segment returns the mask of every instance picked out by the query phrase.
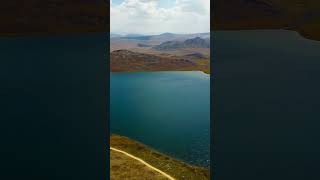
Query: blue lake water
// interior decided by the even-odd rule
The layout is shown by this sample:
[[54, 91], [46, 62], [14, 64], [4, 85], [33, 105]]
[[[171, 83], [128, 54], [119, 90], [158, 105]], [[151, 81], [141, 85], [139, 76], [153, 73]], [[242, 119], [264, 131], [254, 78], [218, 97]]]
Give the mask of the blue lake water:
[[320, 133], [319, 129], [320, 125], [320, 85], [319, 81], [320, 73], [320, 42], [306, 39], [295, 32], [282, 30], [251, 30], [249, 31], [220, 31], [214, 32], [214, 51], [213, 64], [214, 80], [212, 86], [214, 90], [213, 112], [214, 126], [214, 155], [215, 178], [221, 180], [229, 180], [240, 179], [253, 180], [288, 179], [292, 180], [299, 179], [320, 179], [320, 174], [315, 178], [315, 173], [319, 166], [320, 158]]
[[143, 143], [148, 146], [168, 155], [170, 155], [176, 158], [195, 165], [209, 166], [210, 162], [210, 76], [202, 72], [140, 72], [136, 73], [110, 73], [110, 129], [112, 133], [123, 135]]
[[0, 78], [1, 109], [0, 118], [1, 122], [0, 133], [1, 147], [0, 151], [1, 167], [0, 179], [63, 179], [67, 177], [74, 179], [107, 179], [106, 174], [108, 153], [106, 153], [105, 143], [107, 128], [107, 114], [105, 110], [107, 108], [106, 91], [108, 91], [108, 84], [107, 37], [107, 33], [78, 33], [73, 34], [46, 36], [0, 38]]

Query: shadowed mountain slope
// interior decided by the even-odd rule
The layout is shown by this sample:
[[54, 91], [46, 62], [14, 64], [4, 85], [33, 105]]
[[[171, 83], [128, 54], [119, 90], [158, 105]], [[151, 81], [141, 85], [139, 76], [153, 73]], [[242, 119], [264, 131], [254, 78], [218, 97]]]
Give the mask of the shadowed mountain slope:
[[316, 0], [215, 0], [213, 3], [213, 15], [212, 22], [213, 29], [220, 30], [229, 30], [252, 29], [289, 29], [294, 30], [306, 37], [312, 39], [320, 40], [320, 1]]
[[31, 0], [27, 1], [9, 0], [5, 0], [1, 3], [0, 10], [1, 26], [0, 31], [0, 35], [4, 36], [38, 34], [50, 34], [76, 32], [103, 32], [107, 31], [106, 24], [106, 19], [108, 15], [109, 8], [106, 0]]
[[210, 48], [210, 40], [208, 39], [203, 39], [199, 37], [195, 37], [197, 38], [188, 39], [182, 42], [183, 41], [169, 41], [162, 43], [159, 45], [154, 46], [153, 49], [158, 50], [174, 50], [184, 48]]

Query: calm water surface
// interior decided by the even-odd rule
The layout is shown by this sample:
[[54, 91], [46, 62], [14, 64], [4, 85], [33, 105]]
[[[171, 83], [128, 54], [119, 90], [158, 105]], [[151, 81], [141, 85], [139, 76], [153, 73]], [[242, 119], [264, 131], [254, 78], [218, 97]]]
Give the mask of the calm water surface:
[[111, 73], [110, 79], [111, 79], [110, 85], [111, 89], [110, 99], [111, 117], [110, 124], [111, 132], [126, 136], [141, 142], [159, 151], [185, 161], [192, 164], [204, 166], [209, 166], [210, 158], [210, 93], [210, 76], [201, 72], [140, 72], [138, 73]]
[[295, 32], [278, 30], [261, 30], [257, 31], [224, 31], [214, 32], [214, 47], [213, 70], [215, 78], [213, 83], [214, 91], [213, 112], [214, 126], [214, 159], [213, 163], [216, 168], [215, 178], [221, 180], [233, 180], [237, 179], [256, 180], [286, 179], [295, 180], [310, 179], [315, 180], [320, 179], [320, 173], [315, 179], [315, 173], [319, 167], [320, 157], [320, 120], [320, 85], [319, 81], [320, 73], [320, 42], [306, 39]]
[[67, 177], [74, 179], [107, 179], [105, 169], [108, 169], [106, 161], [109, 154], [105, 152], [105, 141], [107, 129], [106, 124], [107, 115], [105, 110], [107, 106], [106, 95], [108, 78], [107, 45], [106, 39], [110, 34], [102, 33], [69, 33], [65, 35], [0, 38], [0, 80], [1, 108], [0, 119], [1, 123], [0, 130], [1, 147], [0, 151], [1, 167], [0, 179], [63, 179]]

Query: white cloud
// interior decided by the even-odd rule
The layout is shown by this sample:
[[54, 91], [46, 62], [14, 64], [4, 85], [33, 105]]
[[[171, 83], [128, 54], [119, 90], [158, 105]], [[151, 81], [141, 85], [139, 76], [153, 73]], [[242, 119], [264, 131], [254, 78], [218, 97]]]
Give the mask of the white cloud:
[[171, 8], [165, 8], [161, 7], [160, 0], [124, 0], [121, 4], [117, 5], [111, 4], [110, 14], [111, 28], [111, 32], [134, 33], [161, 33], [165, 32], [182, 33], [210, 32], [210, 0], [177, 0]]

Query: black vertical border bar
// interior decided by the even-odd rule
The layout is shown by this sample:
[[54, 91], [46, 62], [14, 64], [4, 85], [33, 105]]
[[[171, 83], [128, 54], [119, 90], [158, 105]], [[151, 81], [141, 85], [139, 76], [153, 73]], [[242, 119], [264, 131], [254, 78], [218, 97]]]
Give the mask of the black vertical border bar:
[[111, 17], [110, 12], [111, 4], [110, 6], [110, 1], [108, 1], [108, 7], [107, 5], [108, 11], [107, 9], [106, 19], [108, 20], [106, 23], [106, 33], [107, 31], [106, 40], [106, 44], [107, 42], [106, 48], [106, 52], [105, 50], [107, 65], [107, 80], [106, 85], [107, 83], [106, 100], [107, 107], [106, 112], [106, 117], [107, 115], [106, 123], [107, 127], [105, 128], [107, 129], [106, 136], [106, 165], [106, 175], [110, 180], [110, 19]]
[[215, 139], [215, 128], [216, 130], [214, 115], [214, 86], [213, 88], [214, 82], [214, 77], [215, 77], [217, 73], [216, 69], [214, 65], [215, 60], [214, 55], [215, 55], [214, 50], [214, 39], [213, 26], [214, 16], [213, 12], [214, 8], [213, 9], [214, 4], [214, 0], [210, 1], [210, 142], [210, 179], [215, 179], [215, 173], [216, 169], [215, 164], [215, 151], [216, 147], [214, 145]]

